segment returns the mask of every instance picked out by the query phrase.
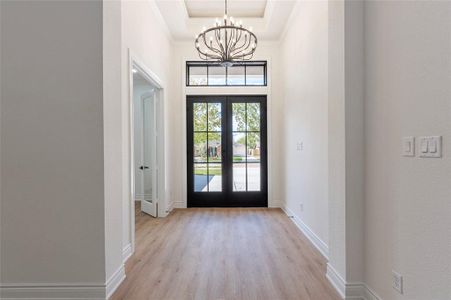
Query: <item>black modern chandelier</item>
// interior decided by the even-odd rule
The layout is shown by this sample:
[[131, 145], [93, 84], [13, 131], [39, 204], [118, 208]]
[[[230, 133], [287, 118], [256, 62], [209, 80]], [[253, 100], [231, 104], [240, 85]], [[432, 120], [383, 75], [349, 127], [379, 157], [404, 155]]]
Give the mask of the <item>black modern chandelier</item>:
[[223, 19], [223, 25], [217, 18], [214, 26], [207, 29], [204, 27], [201, 33], [195, 37], [195, 46], [198, 52], [199, 56], [202, 60], [219, 62], [222, 66], [230, 66], [237, 62], [242, 61], [251, 60], [257, 47], [257, 37], [252, 31], [252, 26], [248, 29], [244, 28], [241, 21], [235, 22], [234, 18], [227, 15], [227, 0], [225, 0], [225, 13]]

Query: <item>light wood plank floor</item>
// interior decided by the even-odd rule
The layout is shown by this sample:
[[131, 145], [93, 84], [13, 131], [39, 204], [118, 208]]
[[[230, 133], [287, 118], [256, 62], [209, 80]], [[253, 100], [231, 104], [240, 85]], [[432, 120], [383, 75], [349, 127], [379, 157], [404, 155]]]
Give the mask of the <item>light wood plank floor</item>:
[[136, 251], [126, 264], [127, 277], [111, 299], [168, 300], [201, 299], [212, 300], [218, 299], [249, 300], [306, 299], [318, 300], [341, 299], [325, 277], [326, 261], [313, 247], [286, 215], [279, 209], [253, 208], [193, 208], [175, 210], [165, 219], [155, 219], [138, 211], [136, 221]]

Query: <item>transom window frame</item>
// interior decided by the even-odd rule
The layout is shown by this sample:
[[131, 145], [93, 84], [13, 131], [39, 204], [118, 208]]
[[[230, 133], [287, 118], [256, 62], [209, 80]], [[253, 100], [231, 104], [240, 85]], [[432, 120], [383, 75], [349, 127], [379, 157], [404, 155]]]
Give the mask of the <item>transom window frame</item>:
[[[239, 62], [234, 64], [234, 66], [244, 66], [244, 84], [228, 84], [228, 67], [225, 68], [225, 84], [208, 84], [209, 76], [209, 67], [215, 67], [222, 66], [217, 62], [195, 61], [186, 61], [186, 65], [185, 69], [186, 73], [185, 84], [186, 87], [268, 87], [267, 64], [267, 60], [259, 60], [257, 61], [253, 61]], [[207, 72], [206, 77], [208, 82], [205, 84], [194, 85], [190, 84], [190, 67], [204, 67], [205, 65], [207, 68]], [[251, 67], [255, 66], [259, 66], [263, 67], [263, 79], [264, 83], [261, 85], [247, 84], [247, 66]]]

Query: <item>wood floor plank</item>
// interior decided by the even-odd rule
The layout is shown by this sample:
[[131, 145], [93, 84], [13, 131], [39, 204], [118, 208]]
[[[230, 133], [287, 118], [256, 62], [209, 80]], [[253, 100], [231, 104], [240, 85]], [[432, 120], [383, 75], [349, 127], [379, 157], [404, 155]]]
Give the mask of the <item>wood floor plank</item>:
[[280, 209], [258, 208], [202, 208], [176, 209], [167, 218], [156, 219], [142, 213], [137, 205], [136, 220], [136, 247], [134, 255], [126, 263], [126, 278], [111, 298], [113, 300], [125, 299], [130, 300], [188, 300], [192, 299], [219, 300], [254, 300], [289, 300], [293, 299], [332, 300], [341, 299], [325, 277], [326, 261], [292, 222]]

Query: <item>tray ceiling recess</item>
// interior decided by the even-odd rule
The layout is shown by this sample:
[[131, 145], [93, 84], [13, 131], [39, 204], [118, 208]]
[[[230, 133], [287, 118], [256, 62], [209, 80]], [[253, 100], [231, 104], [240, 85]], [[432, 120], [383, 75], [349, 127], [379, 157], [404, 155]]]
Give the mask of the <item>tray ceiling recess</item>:
[[[267, 0], [228, 0], [228, 14], [237, 18], [263, 18], [267, 4]], [[222, 16], [224, 13], [224, 1], [218, 0], [184, 0], [187, 11], [190, 18], [214, 18]]]

